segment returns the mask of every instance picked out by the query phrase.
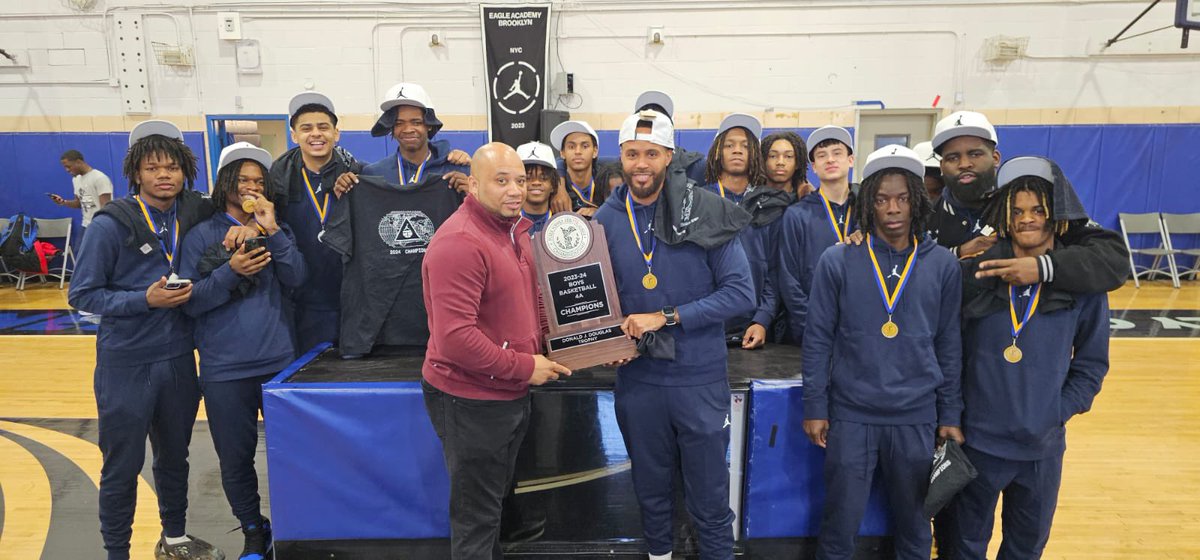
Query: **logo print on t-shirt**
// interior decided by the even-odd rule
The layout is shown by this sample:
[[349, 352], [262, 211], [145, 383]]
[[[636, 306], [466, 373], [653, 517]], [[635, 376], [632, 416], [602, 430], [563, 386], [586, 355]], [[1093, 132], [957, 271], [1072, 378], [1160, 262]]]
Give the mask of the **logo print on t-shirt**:
[[422, 248], [427, 246], [435, 231], [435, 226], [428, 216], [422, 211], [392, 211], [381, 219], [378, 228], [379, 234], [383, 242], [394, 249]]

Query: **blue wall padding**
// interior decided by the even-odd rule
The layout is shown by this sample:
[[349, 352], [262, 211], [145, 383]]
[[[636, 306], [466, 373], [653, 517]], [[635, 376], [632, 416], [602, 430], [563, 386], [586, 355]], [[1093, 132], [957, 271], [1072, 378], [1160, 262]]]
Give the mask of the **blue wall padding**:
[[[449, 485], [440, 443], [426, 414], [420, 383], [271, 384], [264, 386], [264, 411], [270, 491], [275, 538], [282, 540], [448, 538]], [[370, 419], [371, 430], [362, 430], [363, 419]]]
[[[824, 450], [811, 443], [803, 431], [802, 383], [798, 381], [760, 381], [752, 381], [749, 404], [745, 495], [743, 503], [743, 536], [748, 539], [798, 537], [815, 537], [819, 532], [821, 509], [825, 496], [823, 477]], [[859, 534], [865, 536], [890, 535], [889, 520], [878, 475], [873, 485], [870, 499]]]
[[[128, 133], [119, 132], [105, 133], [0, 133], [0, 200], [0, 217], [8, 217], [21, 211], [38, 218], [74, 217], [74, 232], [80, 232], [81, 218], [79, 209], [57, 206], [45, 194], [54, 193], [69, 199], [74, 198], [71, 177], [61, 166], [60, 157], [66, 150], [75, 149], [82, 153], [89, 164], [105, 173], [113, 181], [114, 197], [128, 196], [128, 182], [122, 175], [123, 160], [128, 147]], [[198, 157], [198, 176], [195, 189], [207, 192], [208, 179], [206, 158], [202, 132], [184, 132], [185, 142]]]
[[[999, 148], [1005, 159], [1026, 155], [1048, 156], [1056, 160], [1071, 178], [1092, 217], [1104, 226], [1117, 229], [1117, 212], [1200, 212], [1200, 197], [1197, 193], [1200, 162], [1200, 124], [1161, 124], [1153, 125], [1066, 125], [998, 126]], [[0, 133], [0, 216], [6, 217], [21, 211], [43, 218], [79, 217], [77, 210], [55, 206], [44, 194], [51, 191], [69, 197], [72, 184], [57, 159], [68, 148], [82, 151], [89, 162], [113, 178], [117, 197], [127, 194], [126, 182], [119, 174], [127, 143], [126, 132], [99, 133], [66, 132], [62, 133]], [[366, 131], [345, 131], [340, 144], [366, 163], [393, 155], [396, 143], [388, 138], [372, 138]], [[716, 132], [712, 130], [681, 130], [676, 133], [677, 146], [705, 154]], [[442, 131], [438, 137], [469, 153], [486, 141], [486, 131]], [[200, 132], [187, 132], [184, 138], [201, 159], [198, 189], [207, 190], [208, 159]], [[601, 130], [601, 158], [618, 157], [616, 130]], [[796, 130], [805, 138], [814, 129], [802, 128]], [[1196, 246], [1185, 238], [1187, 246]]]

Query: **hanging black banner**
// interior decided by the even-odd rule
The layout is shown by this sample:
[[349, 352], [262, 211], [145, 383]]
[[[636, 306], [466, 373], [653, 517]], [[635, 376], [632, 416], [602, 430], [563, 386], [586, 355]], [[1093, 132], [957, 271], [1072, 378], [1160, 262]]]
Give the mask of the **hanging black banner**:
[[548, 50], [550, 5], [544, 4], [481, 5], [481, 14], [488, 100], [488, 130], [490, 140], [506, 143], [513, 147], [538, 139], [538, 125], [541, 112], [545, 105], [547, 82], [546, 70]]

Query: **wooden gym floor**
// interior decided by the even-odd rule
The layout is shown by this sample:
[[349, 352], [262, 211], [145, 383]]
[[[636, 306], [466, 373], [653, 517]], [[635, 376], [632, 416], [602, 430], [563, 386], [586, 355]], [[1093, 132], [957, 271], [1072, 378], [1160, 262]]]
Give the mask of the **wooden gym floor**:
[[[1164, 281], [1154, 281], [1137, 290], [1131, 284], [1111, 294], [1113, 336], [1110, 372], [1091, 412], [1070, 422], [1062, 488], [1055, 524], [1045, 559], [1085, 559], [1200, 558], [1200, 285], [1193, 280], [1177, 291]], [[38, 314], [35, 310], [68, 310], [64, 293], [54, 285], [33, 284], [22, 293], [0, 284], [0, 560], [16, 560], [97, 557], [102, 555], [96, 512], [96, 491], [101, 461], [96, 442], [96, 410], [92, 390], [95, 336], [88, 334], [44, 334], [94, 331], [94, 326], [65, 311]], [[241, 532], [227, 533], [237, 525], [221, 492], [218, 468], [202, 410], [193, 436], [189, 532], [216, 544], [234, 558], [241, 548]], [[148, 460], [140, 484], [132, 547], [134, 558], [151, 558], [159, 527]], [[260, 444], [259, 472], [266, 506], [265, 461]], [[999, 541], [999, 530], [993, 540], [993, 555]]]

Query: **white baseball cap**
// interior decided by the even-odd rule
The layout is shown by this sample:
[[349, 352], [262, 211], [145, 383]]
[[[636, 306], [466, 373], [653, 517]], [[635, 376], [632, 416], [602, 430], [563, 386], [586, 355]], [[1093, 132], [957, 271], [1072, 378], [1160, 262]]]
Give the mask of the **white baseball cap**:
[[318, 92], [306, 91], [293, 96], [288, 105], [288, 113], [289, 117], [294, 116], [299, 109], [305, 105], [314, 104], [322, 106], [329, 110], [329, 112], [336, 114], [333, 103], [330, 98]]
[[522, 144], [515, 149], [525, 165], [534, 164], [545, 166], [557, 170], [557, 166], [554, 157], [554, 152], [550, 146], [540, 142], [535, 141]]
[[[628, 116], [622, 124], [619, 133], [619, 145], [634, 140], [644, 140], [669, 149], [674, 149], [674, 132], [672, 123], [666, 115], [652, 110], [644, 110]], [[638, 124], [647, 121], [651, 123], [651, 132], [647, 134], [637, 132]]]
[[1003, 187], [1014, 180], [1026, 176], [1032, 176], [1041, 178], [1053, 184], [1055, 179], [1050, 160], [1039, 157], [1017, 157], [1006, 162], [1001, 166], [997, 174], [997, 186]]
[[997, 135], [994, 127], [982, 113], [969, 111], [958, 111], [946, 117], [937, 123], [932, 143], [934, 151], [940, 155], [942, 146], [950, 140], [962, 136], [973, 136], [989, 140], [994, 143], [998, 143]]
[[131, 146], [139, 140], [146, 137], [154, 135], [159, 135], [184, 141], [183, 133], [177, 125], [168, 121], [160, 120], [147, 120], [139, 123], [132, 129], [129, 135], [129, 145]]
[[244, 159], [251, 159], [261, 164], [265, 168], [269, 169], [272, 163], [272, 159], [269, 152], [248, 142], [238, 142], [223, 148], [219, 156], [218, 171], [222, 169], [228, 164]]
[[913, 150], [923, 162], [926, 168], [940, 168], [940, 162], [941, 158], [933, 151], [932, 143], [927, 141], [919, 143], [913, 148]]
[[640, 94], [637, 98], [634, 108], [635, 113], [642, 110], [642, 108], [652, 104], [661, 106], [666, 112], [667, 119], [673, 119], [674, 105], [672, 98], [664, 92], [656, 90], [649, 90]]
[[924, 177], [924, 164], [916, 152], [904, 146], [896, 144], [891, 144], [883, 147], [869, 154], [863, 169], [863, 175], [864, 179], [880, 171], [891, 168], [899, 168], [912, 173], [918, 177]]
[[761, 139], [762, 131], [762, 124], [757, 118], [751, 115], [743, 113], [732, 113], [723, 119], [717, 131], [717, 136], [732, 128], [740, 127], [745, 129], [757, 139]]
[[565, 121], [556, 126], [551, 132], [550, 139], [553, 145], [561, 150], [565, 140], [570, 134], [582, 132], [591, 136], [594, 142], [598, 145], [598, 135], [594, 129], [586, 122], [582, 121]]
[[381, 110], [385, 112], [394, 107], [405, 105], [413, 106], [424, 109], [434, 109], [433, 104], [431, 99], [422, 86], [411, 83], [398, 83], [389, 88], [380, 105]]
[[853, 155], [853, 141], [849, 132], [844, 128], [832, 125], [828, 125], [817, 129], [811, 133], [806, 142], [809, 151], [808, 155], [811, 162], [814, 149], [817, 145], [826, 140], [836, 140], [842, 143], [847, 147], [849, 154]]

